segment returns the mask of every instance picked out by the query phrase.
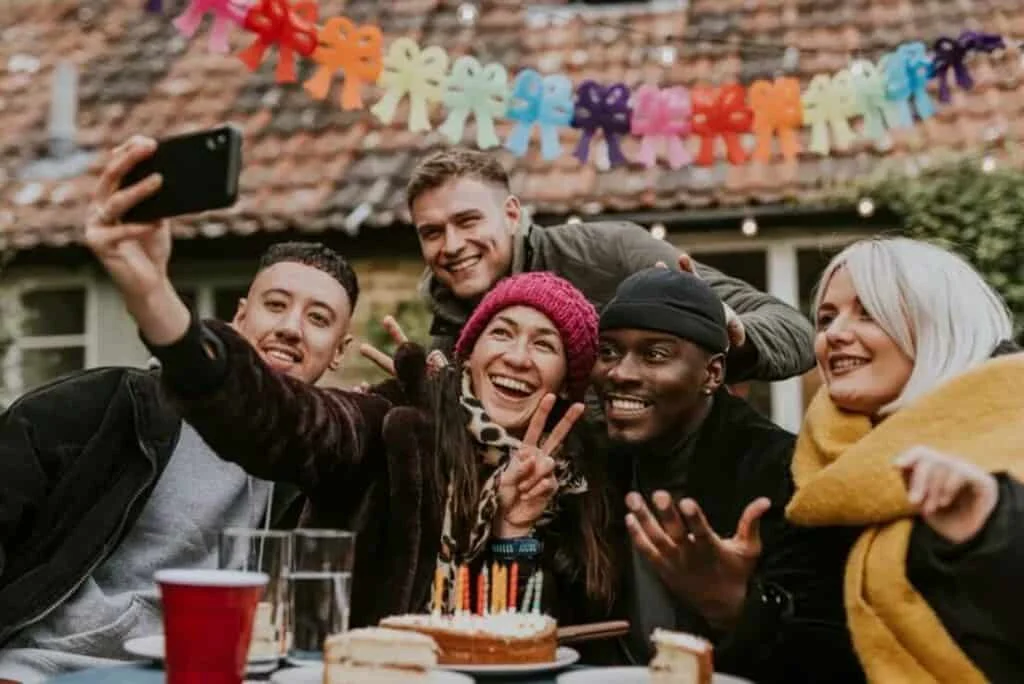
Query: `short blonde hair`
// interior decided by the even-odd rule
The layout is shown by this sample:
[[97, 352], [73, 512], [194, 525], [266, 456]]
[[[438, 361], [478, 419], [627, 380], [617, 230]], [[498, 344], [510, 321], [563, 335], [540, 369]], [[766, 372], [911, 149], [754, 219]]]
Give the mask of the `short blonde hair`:
[[888, 415], [950, 378], [987, 360], [1000, 342], [1011, 338], [1013, 329], [1011, 317], [1005, 302], [963, 258], [930, 243], [905, 238], [864, 239], [852, 244], [832, 259], [820, 278], [812, 307], [815, 321], [826, 286], [838, 269], [846, 268], [863, 307], [914, 363], [911, 375], [899, 396], [880, 412]]

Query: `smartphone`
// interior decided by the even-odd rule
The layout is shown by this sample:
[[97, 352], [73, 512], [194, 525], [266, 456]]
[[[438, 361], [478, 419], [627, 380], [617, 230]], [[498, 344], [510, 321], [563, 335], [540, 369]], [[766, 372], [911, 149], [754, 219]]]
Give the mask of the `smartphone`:
[[125, 213], [121, 221], [129, 223], [146, 223], [165, 218], [230, 207], [237, 200], [241, 162], [242, 133], [237, 127], [227, 126], [160, 140], [153, 154], [130, 170], [121, 181], [121, 188], [130, 186], [154, 173], [160, 173], [164, 181], [158, 191]]

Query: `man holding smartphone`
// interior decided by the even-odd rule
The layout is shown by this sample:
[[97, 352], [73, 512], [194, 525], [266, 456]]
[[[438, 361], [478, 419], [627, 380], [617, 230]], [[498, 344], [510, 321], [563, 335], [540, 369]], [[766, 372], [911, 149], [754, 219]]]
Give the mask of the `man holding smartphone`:
[[[218, 535], [225, 527], [293, 526], [298, 518], [298, 492], [248, 476], [240, 467], [220, 459], [179, 415], [160, 391], [159, 372], [117, 367], [80, 371], [27, 394], [0, 416], [0, 680], [37, 682], [64, 671], [105, 664], [123, 657], [122, 644], [128, 639], [163, 632], [153, 572], [162, 567], [216, 567]], [[302, 381], [314, 383], [329, 369], [337, 368], [351, 336], [347, 333], [359, 290], [355, 273], [341, 256], [317, 243], [286, 243], [272, 246], [264, 256], [245, 299], [241, 300], [232, 324], [273, 368]], [[141, 250], [167, 260], [171, 245], [170, 232], [151, 224], [120, 223], [123, 214], [158, 191], [163, 180], [155, 174], [122, 189], [123, 177], [157, 150], [156, 141], [135, 137], [115, 150], [99, 181], [86, 239], [98, 232], [114, 237], [100, 247], [114, 263], [138, 258]]]

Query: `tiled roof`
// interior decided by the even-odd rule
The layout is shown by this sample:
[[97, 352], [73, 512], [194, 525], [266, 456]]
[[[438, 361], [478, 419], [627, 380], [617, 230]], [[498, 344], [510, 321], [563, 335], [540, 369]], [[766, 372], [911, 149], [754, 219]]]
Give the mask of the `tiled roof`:
[[[439, 135], [406, 132], [402, 113], [386, 128], [367, 112], [341, 112], [332, 96], [322, 103], [311, 99], [299, 84], [275, 85], [271, 58], [253, 75], [233, 56], [208, 53], [205, 23], [191, 44], [178, 35], [170, 22], [184, 7], [184, 0], [164, 0], [164, 16], [143, 13], [143, 0], [5, 0], [0, 3], [0, 217], [0, 234], [17, 247], [74, 242], [101, 156], [65, 162], [88, 170], [56, 180], [38, 180], [26, 166], [45, 155], [51, 73], [58, 59], [72, 59], [79, 67], [78, 141], [83, 149], [104, 152], [135, 132], [165, 136], [230, 120], [245, 128], [245, 161], [240, 202], [232, 210], [177, 224], [182, 237], [298, 228], [310, 231], [343, 230], [352, 212], [365, 215], [364, 229], [386, 226], [404, 219], [403, 185], [417, 157], [443, 141]], [[596, 12], [570, 13], [564, 18], [534, 13], [521, 0], [484, 0], [472, 29], [458, 23], [459, 0], [321, 0], [321, 16], [344, 14], [358, 22], [379, 22], [387, 37], [409, 34], [425, 45], [441, 44], [453, 55], [471, 52], [483, 61], [569, 74], [571, 79], [690, 85], [770, 75], [779, 70], [781, 54], [750, 49], [751, 41], [799, 47], [798, 74], [805, 85], [812, 75], [840, 70], [855, 56], [875, 58], [907, 39], [931, 40], [966, 27], [1024, 37], [1024, 3], [1020, 0], [693, 0], [687, 9], [633, 12], [620, 20], [634, 29], [626, 32]], [[882, 157], [917, 159], [940, 148], [959, 150], [1020, 138], [1024, 128], [1024, 97], [1018, 51], [992, 57], [979, 57], [970, 64], [977, 86], [969, 93], [958, 92], [936, 117], [895, 135], [893, 149], [880, 153], [864, 143], [825, 159], [805, 151], [796, 164], [648, 170], [634, 165], [601, 171], [568, 155], [576, 132], [562, 134], [567, 153], [551, 164], [534, 151], [521, 160], [502, 152], [523, 200], [540, 213], [582, 213], [699, 208], [816, 200], [828, 185], [874, 169]], [[667, 36], [683, 36], [675, 64], [664, 67], [653, 54]], [[237, 50], [250, 38], [236, 30], [231, 41]], [[378, 99], [372, 88], [366, 88], [367, 102]]]

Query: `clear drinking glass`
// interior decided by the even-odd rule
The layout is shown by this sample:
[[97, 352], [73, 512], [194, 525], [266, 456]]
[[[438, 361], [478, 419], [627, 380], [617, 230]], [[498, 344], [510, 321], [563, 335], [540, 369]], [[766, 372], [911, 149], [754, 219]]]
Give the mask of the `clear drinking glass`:
[[292, 562], [292, 533], [287, 531], [239, 528], [228, 528], [221, 533], [219, 549], [219, 565], [220, 569], [260, 572], [266, 574], [269, 580], [256, 610], [249, 653], [249, 661], [276, 660], [286, 656], [290, 641], [291, 623], [288, 592], [288, 578]]
[[293, 562], [289, 579], [291, 612], [293, 619], [293, 639], [289, 654], [290, 659], [322, 661], [323, 642], [329, 635], [347, 631], [349, 621], [352, 573], [355, 548], [355, 534], [349, 531], [317, 529], [298, 529], [293, 532]]

